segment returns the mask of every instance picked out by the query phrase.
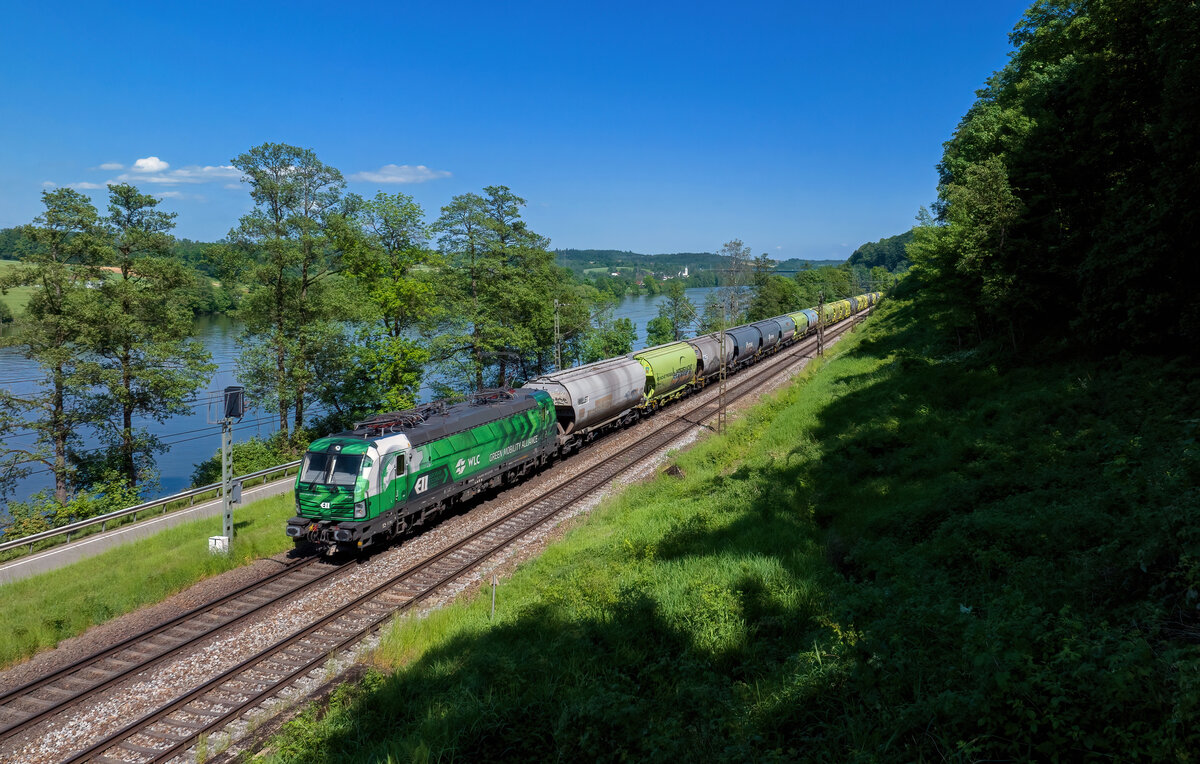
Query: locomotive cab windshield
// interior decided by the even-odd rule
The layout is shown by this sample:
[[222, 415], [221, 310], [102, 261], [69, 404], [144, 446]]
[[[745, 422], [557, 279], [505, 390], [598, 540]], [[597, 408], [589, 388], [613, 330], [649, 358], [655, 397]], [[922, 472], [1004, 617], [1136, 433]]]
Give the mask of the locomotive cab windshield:
[[362, 467], [363, 455], [357, 454], [323, 453], [310, 451], [305, 455], [300, 474], [299, 482], [326, 485], [342, 485], [353, 486]]

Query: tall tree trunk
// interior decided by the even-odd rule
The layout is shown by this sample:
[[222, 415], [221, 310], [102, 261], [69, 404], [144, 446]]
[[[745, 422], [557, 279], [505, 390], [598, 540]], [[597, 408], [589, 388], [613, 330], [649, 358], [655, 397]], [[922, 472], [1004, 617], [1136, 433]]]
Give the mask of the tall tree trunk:
[[285, 269], [282, 264], [277, 267], [275, 289], [275, 311], [274, 320], [276, 333], [274, 338], [276, 355], [276, 392], [278, 397], [279, 415], [279, 432], [285, 440], [289, 437], [287, 416], [289, 408], [289, 404], [284, 394], [287, 377], [286, 370], [286, 338], [284, 292], [284, 286], [283, 282]]
[[471, 263], [471, 288], [473, 307], [473, 329], [472, 334], [475, 359], [475, 391], [483, 390], [483, 355], [482, 344], [483, 340], [479, 328], [480, 311], [477, 278], [475, 270], [475, 254], [472, 248]]
[[122, 401], [123, 428], [122, 433], [122, 452], [123, 466], [127, 484], [131, 489], [137, 485], [138, 478], [134, 456], [134, 446], [132, 429], [133, 399], [131, 388], [131, 355], [130, 350], [127, 346], [121, 360], [123, 376], [122, 382], [126, 400]]
[[293, 432], [299, 431], [303, 427], [304, 405], [304, 397], [306, 390], [306, 385], [303, 379], [306, 363], [306, 341], [303, 328], [298, 338], [298, 347], [295, 356], [301, 366], [297, 374], [294, 406], [295, 410]]
[[286, 376], [285, 350], [283, 345], [282, 328], [277, 328], [278, 334], [276, 338], [276, 359], [277, 385], [279, 412], [279, 431], [284, 438], [288, 438], [288, 421], [287, 417], [289, 406], [283, 392]]
[[477, 391], [483, 389], [483, 353], [481, 343], [482, 342], [477, 324], [472, 332], [473, 342], [473, 352], [475, 359], [475, 374], [474, 389]]
[[298, 384], [295, 400], [295, 411], [293, 433], [297, 432], [302, 428], [303, 422], [303, 386]]
[[296, 387], [295, 398], [294, 433], [300, 430], [303, 426], [304, 404], [304, 397], [306, 390], [304, 376], [308, 366], [306, 332], [309, 322], [310, 313], [307, 301], [307, 293], [309, 285], [309, 264], [312, 250], [311, 242], [306, 239], [303, 245], [303, 259], [302, 263], [298, 311], [301, 319], [297, 340], [298, 345], [295, 352], [296, 366]]
[[52, 400], [51, 427], [54, 457], [55, 499], [61, 504], [65, 504], [69, 496], [67, 477], [68, 469], [66, 459], [68, 433], [65, 418], [63, 371], [61, 364], [55, 367]]

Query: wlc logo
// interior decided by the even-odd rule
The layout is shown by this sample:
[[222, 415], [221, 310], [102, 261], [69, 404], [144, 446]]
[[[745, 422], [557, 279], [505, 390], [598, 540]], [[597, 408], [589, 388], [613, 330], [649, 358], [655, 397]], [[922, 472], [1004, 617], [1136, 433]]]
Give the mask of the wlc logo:
[[480, 466], [481, 456], [476, 455], [467, 460], [461, 459], [458, 460], [455, 466], [455, 474], [461, 476], [465, 470], [467, 466], [475, 467]]

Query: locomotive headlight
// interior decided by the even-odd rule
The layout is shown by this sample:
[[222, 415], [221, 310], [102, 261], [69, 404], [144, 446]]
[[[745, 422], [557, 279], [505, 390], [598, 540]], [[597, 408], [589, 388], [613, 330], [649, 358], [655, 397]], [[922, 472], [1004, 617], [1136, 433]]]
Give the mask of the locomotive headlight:
[[354, 517], [357, 519], [366, 517], [366, 505], [364, 501], [354, 503]]

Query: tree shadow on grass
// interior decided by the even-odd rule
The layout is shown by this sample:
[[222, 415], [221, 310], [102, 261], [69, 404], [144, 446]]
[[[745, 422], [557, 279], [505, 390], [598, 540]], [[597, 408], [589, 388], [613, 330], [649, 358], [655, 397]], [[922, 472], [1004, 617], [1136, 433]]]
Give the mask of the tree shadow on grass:
[[[823, 409], [814, 437], [824, 448], [820, 458], [779, 465], [770, 481], [798, 487], [791, 510], [810, 509], [841, 582], [834, 590], [837, 618], [848, 632], [857, 667], [841, 695], [843, 737], [901, 757], [1031, 758], [1117, 753], [1155, 758], [1194, 744], [1198, 712], [1186, 677], [1200, 675], [1200, 652], [1163, 629], [1200, 578], [1193, 557], [1200, 549], [1200, 492], [1178, 413], [1195, 406], [1196, 393], [1182, 379], [1167, 381], [1150, 360], [1123, 370], [1067, 364], [1022, 367], [992, 362], [981, 354], [909, 355], [921, 332], [913, 329], [860, 343], [854, 354], [882, 362], [875, 372], [842, 379], [843, 394]], [[776, 726], [789, 724], [790, 707], [782, 703]]]
[[[784, 459], [713, 481], [710, 490], [723, 491], [722, 480], [756, 480], [761, 498], [733, 526], [678, 528], [657, 545], [667, 557], [774, 554], [797, 575], [796, 558], [786, 555], [788, 525], [811, 519], [837, 581], [831, 588], [831, 616], [853, 670], [824, 695], [794, 695], [809, 684], [793, 676], [768, 683], [776, 702], [758, 707], [758, 734], [767, 740], [816, 734], [834, 750], [887, 758], [1082, 756], [1117, 752], [1154, 758], [1195, 742], [1200, 712], [1189, 688], [1200, 673], [1200, 623], [1192, 594], [1200, 582], [1200, 483], [1194, 439], [1177, 420], [1188, 405], [1187, 375], [1142, 377], [1152, 363], [1114, 374], [1088, 367], [1005, 367], [979, 355], [913, 356], [910, 348], [922, 339], [920, 328], [903, 328], [890, 336], [865, 338], [850, 355], [879, 361], [875, 370], [839, 379], [840, 395], [823, 409], [813, 437], [822, 447], [818, 459], [800, 445]], [[1159, 444], [1145, 445], [1150, 420], [1163, 423]]]
[[[459, 637], [427, 653], [396, 675], [372, 677], [364, 686], [368, 691], [340, 711], [338, 720], [316, 744], [311, 760], [338, 761], [438, 759], [472, 761], [665, 761], [745, 759], [761, 745], [742, 733], [739, 686], [730, 669], [743, 664], [735, 655], [714, 655], [695, 648], [692, 638], [662, 616], [659, 604], [641, 593], [625, 592], [602, 619], [565, 618], [555, 607], [541, 606], [524, 611], [518, 619], [492, 626], [476, 636]], [[763, 617], [786, 623], [788, 614], [773, 608], [751, 589], [744, 594]]]

